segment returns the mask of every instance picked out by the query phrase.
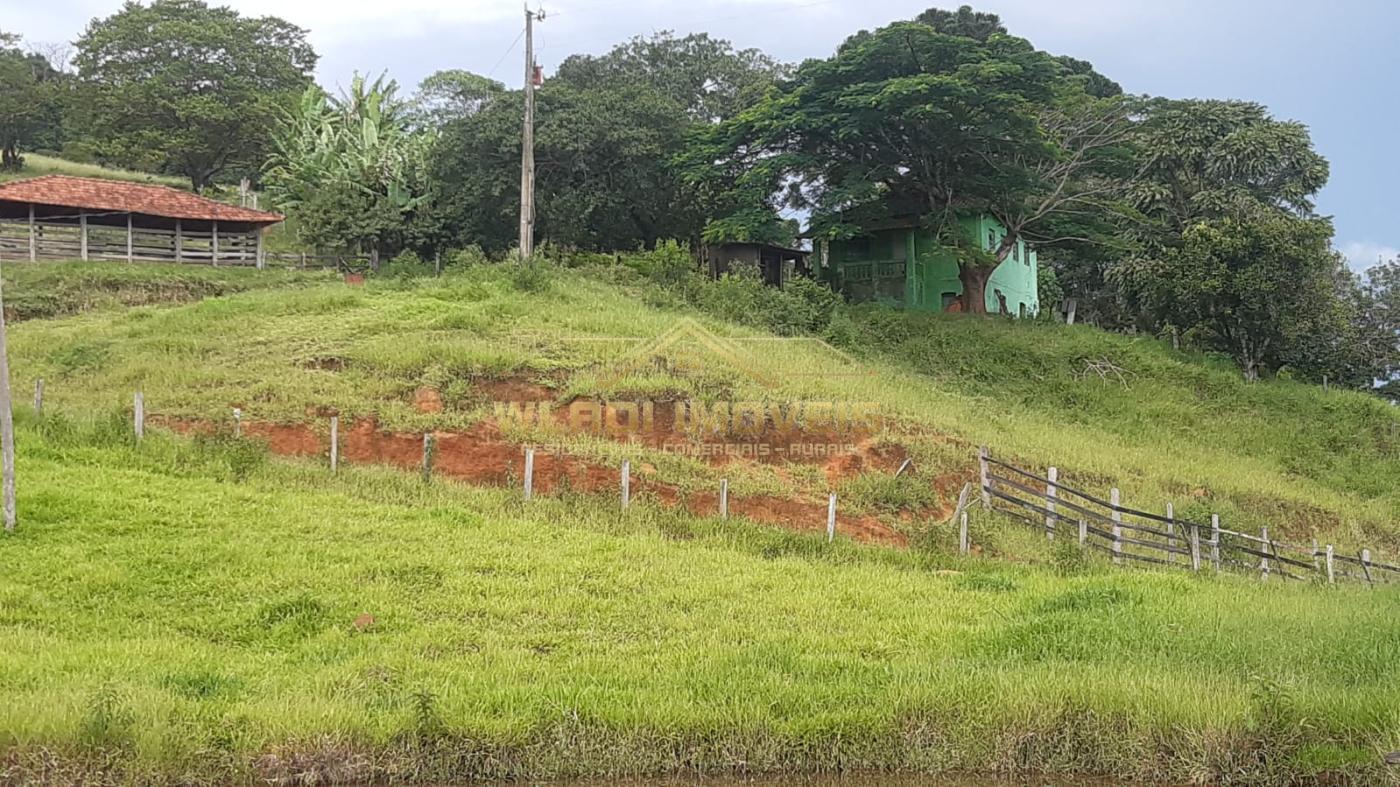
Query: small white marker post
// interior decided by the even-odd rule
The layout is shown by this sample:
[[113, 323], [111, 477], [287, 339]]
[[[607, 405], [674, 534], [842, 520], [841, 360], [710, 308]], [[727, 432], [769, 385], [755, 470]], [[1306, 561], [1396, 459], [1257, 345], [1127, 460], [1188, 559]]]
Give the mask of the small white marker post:
[[134, 432], [137, 439], [143, 438], [144, 434], [144, 422], [145, 418], [144, 397], [142, 392], [138, 391], [134, 395]]
[[338, 470], [339, 448], [338, 421], [338, 416], [330, 416], [330, 451], [329, 455], [330, 465], [330, 469], [333, 474]]
[[728, 515], [728, 484], [727, 479], [722, 479], [720, 483], [719, 500], [719, 515], [721, 519], [727, 519]]
[[[1261, 528], [1261, 540], [1262, 552], [1267, 556], [1271, 551], [1272, 543], [1269, 538], [1268, 530], [1267, 526]], [[1269, 579], [1271, 568], [1269, 557], [1262, 557], [1259, 565], [1261, 582]]]
[[431, 478], [433, 453], [433, 435], [430, 433], [425, 433], [423, 437], [422, 470], [422, 477], [424, 482], [428, 483]]
[[36, 415], [41, 415], [43, 408], [44, 380], [40, 378], [35, 381], [34, 402], [34, 411]]
[[1326, 546], [1325, 563], [1327, 579], [1328, 584], [1335, 584], [1334, 563], [1334, 547], [1331, 543]]
[[1190, 538], [1191, 558], [1193, 571], [1199, 572], [1201, 567], [1201, 547], [1199, 529], [1197, 525], [1191, 524]]
[[533, 484], [534, 462], [535, 457], [533, 448], [525, 448], [524, 472], [523, 483], [524, 493], [523, 491], [524, 500], [528, 501], [532, 499], [533, 493]]
[[827, 523], [828, 542], [833, 542], [836, 529], [836, 520], [837, 498], [836, 494], [832, 492], [829, 496]]
[[624, 460], [621, 470], [621, 506], [624, 511], [627, 510], [630, 504], [630, 460]]
[[1048, 482], [1046, 487], [1045, 504], [1048, 513], [1045, 518], [1045, 525], [1047, 540], [1053, 541], [1055, 537], [1056, 519], [1056, 502], [1058, 494], [1058, 468], [1049, 466], [1047, 473]]
[[[1174, 506], [1172, 502], [1166, 503], [1166, 524], [1167, 540], [1169, 549], [1174, 550], [1177, 544], [1175, 536], [1175, 529]], [[1176, 562], [1175, 552], [1169, 551], [1166, 558], [1170, 562]]]
[[1087, 546], [1088, 527], [1086, 519], [1078, 519], [1078, 542], [1080, 547]]
[[962, 555], [968, 555], [970, 550], [969, 533], [969, 520], [968, 513], [965, 509], [961, 514], [960, 520], [959, 539], [959, 553]]
[[1218, 514], [1212, 514], [1211, 560], [1215, 571], [1219, 572], [1222, 566], [1221, 561], [1221, 548], [1220, 550], [1221, 539], [1220, 518]]
[[1362, 549], [1360, 557], [1361, 557], [1363, 572], [1366, 580], [1369, 586], [1374, 586], [1370, 569], [1372, 561], [1371, 553], [1371, 549]]
[[234, 434], [235, 438], [241, 438], [241, 421], [242, 413], [240, 408], [233, 408]]

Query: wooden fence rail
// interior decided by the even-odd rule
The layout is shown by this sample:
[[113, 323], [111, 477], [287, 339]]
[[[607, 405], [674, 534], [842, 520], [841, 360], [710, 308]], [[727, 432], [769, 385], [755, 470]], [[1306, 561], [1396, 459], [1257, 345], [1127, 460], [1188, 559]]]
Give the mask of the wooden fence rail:
[[1290, 581], [1333, 582], [1341, 578], [1369, 583], [1400, 581], [1400, 566], [1375, 560], [1370, 549], [1363, 549], [1354, 557], [1338, 553], [1333, 545], [1301, 544], [1272, 538], [1264, 527], [1258, 535], [1223, 528], [1217, 515], [1209, 525], [1179, 518], [1170, 502], [1160, 514], [1123, 505], [1118, 488], [1112, 489], [1107, 499], [1064, 484], [1062, 471], [1049, 467], [1043, 476], [994, 458], [983, 448], [978, 455], [984, 507], [1054, 537], [1056, 532], [1077, 533], [1079, 545], [1110, 556], [1115, 564], [1144, 564], [1200, 571], [1205, 564], [1217, 571], [1237, 571], [1256, 574], [1264, 581], [1274, 577]]

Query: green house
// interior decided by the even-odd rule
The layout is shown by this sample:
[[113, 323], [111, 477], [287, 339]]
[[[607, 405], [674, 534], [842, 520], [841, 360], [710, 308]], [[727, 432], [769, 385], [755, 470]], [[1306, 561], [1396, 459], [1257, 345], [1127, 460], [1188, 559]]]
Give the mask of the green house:
[[[926, 311], [965, 311], [962, 285], [955, 256], [935, 240], [934, 232], [913, 219], [871, 227], [866, 235], [854, 238], [819, 242], [813, 263], [816, 275], [853, 301], [883, 303], [902, 308]], [[986, 287], [985, 304], [988, 313], [1030, 317], [1039, 311], [1037, 253], [1019, 239], [1008, 258], [996, 268]], [[987, 214], [959, 217], [958, 227], [968, 241], [989, 252], [997, 248], [1006, 234], [1004, 226]]]

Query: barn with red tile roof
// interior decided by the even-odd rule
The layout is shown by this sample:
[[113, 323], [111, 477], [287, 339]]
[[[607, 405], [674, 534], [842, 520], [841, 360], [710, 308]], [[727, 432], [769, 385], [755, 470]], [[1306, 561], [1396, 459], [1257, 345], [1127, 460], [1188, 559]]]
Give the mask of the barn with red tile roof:
[[121, 259], [263, 265], [262, 236], [265, 229], [282, 221], [282, 215], [228, 204], [165, 186], [58, 175], [50, 175], [0, 184], [0, 255], [12, 259]]

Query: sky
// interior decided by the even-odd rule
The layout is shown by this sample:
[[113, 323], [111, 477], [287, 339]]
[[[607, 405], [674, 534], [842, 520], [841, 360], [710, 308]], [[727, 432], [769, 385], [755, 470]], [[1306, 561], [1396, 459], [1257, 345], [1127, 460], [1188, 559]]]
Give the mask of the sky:
[[[998, 13], [1009, 30], [1048, 51], [1088, 60], [1130, 92], [1181, 98], [1236, 98], [1265, 103], [1278, 118], [1300, 121], [1310, 128], [1317, 150], [1331, 162], [1331, 180], [1318, 199], [1319, 212], [1334, 217], [1337, 246], [1357, 270], [1400, 255], [1400, 225], [1395, 222], [1400, 168], [1395, 137], [1400, 125], [1400, 47], [1394, 43], [1400, 27], [1400, 3], [1390, 0], [983, 0], [973, 7]], [[523, 6], [514, 0], [224, 0], [242, 12], [255, 15], [275, 14], [306, 28], [321, 58], [317, 78], [328, 88], [346, 84], [353, 73], [388, 73], [408, 88], [433, 71], [459, 67], [518, 86], [523, 76]], [[602, 53], [621, 40], [658, 31], [707, 32], [743, 48], [755, 47], [788, 62], [829, 56], [848, 34], [914, 16], [931, 4], [954, 8], [961, 0], [599, 0], [530, 0], [546, 14], [536, 26], [537, 59], [548, 73], [571, 53]], [[120, 0], [0, 0], [0, 27], [37, 43], [73, 41], [90, 20], [119, 10]]]

